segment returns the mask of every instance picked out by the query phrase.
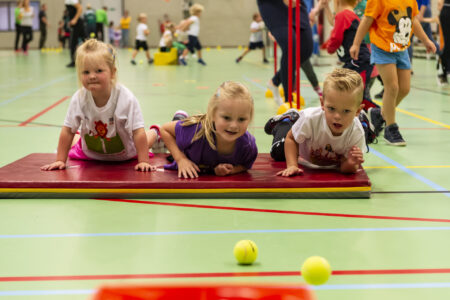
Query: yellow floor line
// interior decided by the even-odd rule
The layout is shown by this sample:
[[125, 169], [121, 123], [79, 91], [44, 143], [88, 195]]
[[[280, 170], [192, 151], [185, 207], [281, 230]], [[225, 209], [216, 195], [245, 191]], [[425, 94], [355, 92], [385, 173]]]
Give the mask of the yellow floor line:
[[[398, 108], [395, 109], [400, 112], [411, 116], [422, 120], [436, 125], [441, 126], [445, 128], [450, 129], [450, 125], [437, 121], [431, 119], [405, 110]], [[382, 104], [382, 102], [380, 101], [374, 100], [374, 102], [381, 106]]]

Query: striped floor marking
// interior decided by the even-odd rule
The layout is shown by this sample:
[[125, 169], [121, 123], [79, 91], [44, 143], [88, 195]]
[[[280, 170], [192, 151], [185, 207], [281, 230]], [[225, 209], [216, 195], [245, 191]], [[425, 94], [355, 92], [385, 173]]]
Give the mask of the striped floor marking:
[[278, 210], [272, 209], [263, 209], [239, 207], [206, 205], [192, 204], [181, 203], [165, 202], [150, 201], [138, 200], [116, 199], [95, 199], [102, 201], [121, 202], [137, 204], [158, 205], [165, 206], [184, 207], [191, 208], [212, 209], [225, 210], [240, 211], [253, 212], [272, 213], [283, 214], [306, 215], [334, 217], [352, 218], [373, 219], [408, 221], [431, 222], [435, 222], [450, 223], [450, 219], [430, 218], [406, 217], [371, 215], [348, 214], [336, 213], [311, 212], [305, 211]]
[[65, 233], [49, 234], [51, 233], [43, 234], [4, 234], [0, 235], [0, 239], [40, 238], [59, 238], [82, 237], [104, 237], [127, 236], [163, 236], [186, 235], [200, 235], [235, 234], [241, 234], [245, 233], [248, 234], [271, 233], [307, 233], [330, 232], [387, 232], [410, 231], [449, 231], [450, 227], [446, 227], [393, 227], [371, 228], [334, 228], [304, 229], [258, 229], [236, 230], [217, 230], [195, 231], [178, 231], [156, 232], [120, 232], [98, 233]]

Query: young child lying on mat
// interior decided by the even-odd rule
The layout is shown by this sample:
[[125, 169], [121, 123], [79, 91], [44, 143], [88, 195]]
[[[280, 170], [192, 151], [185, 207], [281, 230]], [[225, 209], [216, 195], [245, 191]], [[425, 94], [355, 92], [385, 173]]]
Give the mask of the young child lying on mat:
[[[58, 145], [56, 161], [41, 167], [42, 170], [56, 170], [65, 168], [67, 157], [74, 159], [112, 161], [123, 161], [138, 157], [138, 163], [134, 169], [141, 171], [151, 171], [157, 168], [149, 164], [149, 149], [158, 137], [155, 133], [146, 135], [142, 113], [137, 99], [127, 88], [120, 84], [116, 83], [115, 51], [113, 47], [95, 39], [89, 39], [78, 48], [76, 56], [76, 63], [78, 78], [82, 86], [72, 97], [60, 136]], [[75, 133], [80, 129], [80, 134]]]
[[300, 175], [303, 171], [299, 166], [299, 162], [309, 167], [318, 168], [339, 168], [342, 173], [355, 173], [360, 164], [364, 162], [362, 149], [366, 148], [364, 128], [358, 118], [363, 106], [362, 102], [364, 90], [364, 85], [361, 77], [357, 72], [347, 69], [336, 69], [326, 77], [323, 87], [323, 95], [320, 99], [321, 107], [308, 108], [299, 112], [292, 108], [285, 113], [271, 118], [265, 125], [265, 132], [274, 136], [271, 151], [271, 157], [278, 161], [286, 161], [287, 166], [285, 170], [278, 172], [277, 175], [286, 176]]
[[220, 176], [224, 176], [239, 173], [251, 168], [257, 156], [257, 150], [255, 139], [247, 130], [248, 125], [252, 121], [254, 112], [253, 99], [248, 89], [238, 82], [226, 81], [219, 87], [209, 101], [206, 114], [195, 115], [179, 121], [174, 121], [164, 124], [161, 129], [161, 136], [166, 146], [171, 153], [175, 161], [165, 168], [172, 169], [178, 169], [178, 177], [189, 178], [197, 178], [199, 173], [210, 173]]

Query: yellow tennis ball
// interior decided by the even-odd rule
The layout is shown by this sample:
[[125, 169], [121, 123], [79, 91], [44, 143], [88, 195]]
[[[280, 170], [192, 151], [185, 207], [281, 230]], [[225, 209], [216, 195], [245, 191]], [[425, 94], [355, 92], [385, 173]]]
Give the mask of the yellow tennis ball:
[[233, 252], [236, 259], [239, 263], [240, 264], [251, 264], [256, 260], [258, 253], [258, 249], [256, 245], [253, 241], [249, 240], [242, 240], [235, 244], [234, 250]]
[[319, 285], [323, 284], [327, 282], [331, 274], [331, 269], [330, 265], [326, 259], [322, 257], [318, 256], [314, 256], [307, 258], [303, 264], [301, 269], [301, 273], [306, 282], [313, 285]]

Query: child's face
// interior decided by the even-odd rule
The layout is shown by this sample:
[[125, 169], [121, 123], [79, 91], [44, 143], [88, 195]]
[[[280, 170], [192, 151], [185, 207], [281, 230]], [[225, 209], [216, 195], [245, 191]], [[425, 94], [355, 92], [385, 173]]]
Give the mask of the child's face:
[[356, 96], [354, 93], [339, 91], [334, 90], [333, 88], [329, 88], [321, 99], [321, 105], [322, 109], [325, 113], [326, 122], [331, 131], [334, 136], [340, 136], [352, 123], [354, 118], [358, 116], [363, 106], [357, 104]]
[[213, 120], [215, 125], [217, 140], [221, 142], [234, 142], [246, 132], [251, 119], [251, 104], [246, 101], [238, 99], [232, 99], [228, 100], [224, 100], [220, 102], [214, 114]]
[[103, 92], [109, 93], [111, 89], [112, 85], [112, 81], [115, 75], [115, 70], [111, 70], [106, 62], [100, 61], [93, 61], [86, 58], [83, 69], [81, 71], [81, 80], [82, 84], [87, 90], [91, 91], [94, 96]]

